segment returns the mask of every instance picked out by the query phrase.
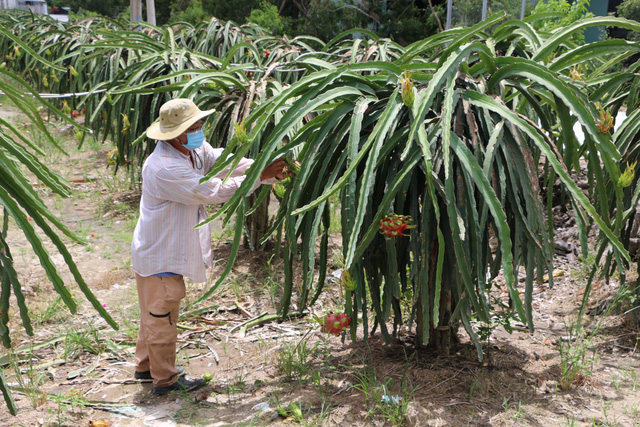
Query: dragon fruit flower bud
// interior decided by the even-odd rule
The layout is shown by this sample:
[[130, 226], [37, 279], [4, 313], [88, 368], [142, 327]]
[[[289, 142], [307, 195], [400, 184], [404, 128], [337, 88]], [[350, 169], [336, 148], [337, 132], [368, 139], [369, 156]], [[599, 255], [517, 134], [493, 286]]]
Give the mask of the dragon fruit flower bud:
[[628, 187], [632, 183], [635, 176], [635, 168], [637, 164], [637, 161], [633, 163], [628, 165], [625, 171], [620, 177], [617, 183], [618, 187], [623, 188]]
[[408, 108], [412, 108], [415, 100], [414, 87], [413, 83], [411, 79], [411, 73], [407, 71], [404, 72], [404, 77], [402, 80], [401, 87], [402, 101]]
[[355, 291], [357, 287], [357, 285], [355, 281], [347, 269], [346, 271], [346, 269], [342, 271], [341, 280], [342, 285], [344, 286], [345, 290], [350, 291]]

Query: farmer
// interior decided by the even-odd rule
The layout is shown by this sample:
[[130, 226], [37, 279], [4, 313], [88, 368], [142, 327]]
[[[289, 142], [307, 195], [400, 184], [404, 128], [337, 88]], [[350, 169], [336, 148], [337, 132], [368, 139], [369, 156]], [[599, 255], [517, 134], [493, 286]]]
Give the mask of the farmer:
[[[178, 316], [181, 299], [185, 297], [185, 276], [192, 282], [206, 282], [205, 266], [212, 266], [211, 232], [208, 226], [193, 228], [207, 218], [204, 204], [224, 203], [231, 198], [244, 180], [244, 174], [254, 161], [243, 158], [233, 170], [231, 178], [222, 182], [228, 171], [223, 171], [219, 176], [201, 184], [200, 180], [222, 153], [222, 149], [214, 149], [205, 139], [202, 128], [204, 119], [216, 110], [201, 111], [190, 99], [173, 99], [160, 107], [160, 120], [147, 129], [147, 136], [158, 141], [155, 151], [145, 160], [142, 171], [142, 195], [140, 203], [140, 216], [134, 231], [132, 246], [132, 262], [136, 277], [140, 311], [140, 325], [136, 349], [137, 362], [134, 375], [136, 379], [153, 379], [154, 394], [165, 394], [173, 390], [192, 390], [203, 384], [203, 379], [190, 380], [175, 366]], [[253, 190], [264, 184], [271, 184], [287, 176], [284, 162], [281, 158], [265, 168]]]

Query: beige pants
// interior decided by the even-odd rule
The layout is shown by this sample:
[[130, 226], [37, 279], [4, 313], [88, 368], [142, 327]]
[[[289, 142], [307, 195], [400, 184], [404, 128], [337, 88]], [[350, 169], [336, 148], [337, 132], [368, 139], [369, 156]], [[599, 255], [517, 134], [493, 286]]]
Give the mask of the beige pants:
[[185, 284], [182, 276], [158, 277], [151, 276], [143, 277], [136, 274], [136, 278], [140, 309], [140, 325], [136, 348], [137, 363], [136, 368], [137, 372], [151, 371], [154, 386], [161, 387], [171, 385], [177, 380], [178, 372], [175, 366], [177, 334], [177, 322], [179, 311], [180, 301], [186, 295]]

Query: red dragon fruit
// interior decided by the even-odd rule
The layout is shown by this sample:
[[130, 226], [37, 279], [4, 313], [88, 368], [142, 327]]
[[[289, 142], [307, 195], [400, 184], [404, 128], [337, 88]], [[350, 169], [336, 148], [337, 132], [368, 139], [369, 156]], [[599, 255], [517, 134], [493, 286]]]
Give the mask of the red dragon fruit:
[[323, 319], [318, 320], [324, 331], [337, 335], [341, 333], [347, 328], [349, 327], [351, 320], [346, 314], [338, 314], [330, 313]]

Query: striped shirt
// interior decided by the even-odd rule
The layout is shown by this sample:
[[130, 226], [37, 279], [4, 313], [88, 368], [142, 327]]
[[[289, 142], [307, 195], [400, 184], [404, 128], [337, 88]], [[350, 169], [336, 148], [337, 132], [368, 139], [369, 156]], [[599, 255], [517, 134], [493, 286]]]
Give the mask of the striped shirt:
[[[252, 165], [253, 160], [243, 158], [233, 171], [232, 176], [223, 184], [228, 169], [201, 185], [200, 180], [222, 153], [223, 149], [213, 149], [206, 140], [201, 147], [195, 150], [203, 164], [201, 169], [195, 168], [189, 156], [183, 154], [166, 142], [159, 140], [156, 148], [144, 163], [142, 171], [142, 195], [140, 203], [140, 215], [133, 234], [132, 249], [132, 263], [134, 271], [141, 276], [146, 277], [160, 273], [169, 272], [188, 277], [192, 282], [206, 282], [205, 266], [211, 267], [213, 259], [211, 244], [211, 233], [208, 225], [193, 229], [197, 224], [206, 220], [207, 216], [204, 205], [226, 202], [232, 197], [245, 178], [243, 174]], [[196, 166], [200, 166], [200, 159], [194, 158]], [[261, 186], [259, 181], [253, 190]]]

